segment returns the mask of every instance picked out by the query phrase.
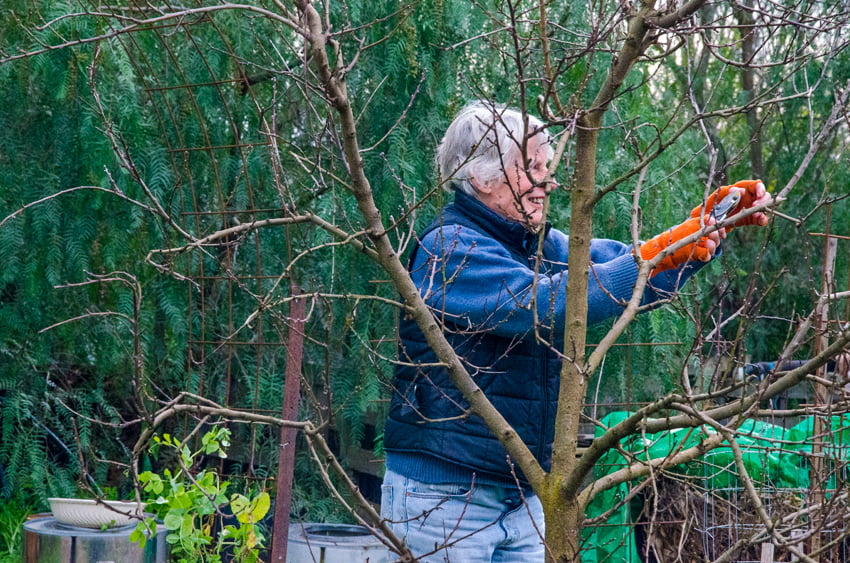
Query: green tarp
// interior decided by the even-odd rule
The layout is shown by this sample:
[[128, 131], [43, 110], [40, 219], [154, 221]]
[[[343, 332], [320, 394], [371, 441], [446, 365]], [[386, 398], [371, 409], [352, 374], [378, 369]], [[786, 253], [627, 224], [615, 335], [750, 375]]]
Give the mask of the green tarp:
[[[809, 488], [809, 458], [812, 451], [814, 418], [808, 417], [790, 428], [759, 421], [748, 421], [736, 432], [736, 440], [741, 450], [745, 468], [750, 476], [762, 489], [805, 490]], [[615, 507], [606, 521], [584, 528], [582, 562], [587, 563], [606, 563], [639, 562], [631, 518], [632, 513], [637, 513], [631, 503], [625, 501], [629, 488], [627, 483], [597, 494], [586, 511], [586, 518], [596, 518]], [[653, 434], [635, 435], [625, 438], [621, 443], [622, 448], [639, 459], [660, 458], [696, 445], [716, 431], [706, 427], [694, 429], [680, 429]], [[733, 489], [741, 486], [731, 448], [727, 445], [716, 448], [695, 461], [668, 469], [695, 478], [701, 478], [701, 484], [709, 490]], [[850, 446], [850, 415], [828, 417], [829, 428], [822, 451], [828, 458], [845, 460]], [[611, 450], [597, 463], [594, 477], [599, 478], [626, 466], [626, 459], [617, 451]], [[605, 417], [596, 432], [597, 437], [632, 414], [628, 412], [614, 412]], [[834, 484], [827, 483], [827, 488], [834, 488]]]

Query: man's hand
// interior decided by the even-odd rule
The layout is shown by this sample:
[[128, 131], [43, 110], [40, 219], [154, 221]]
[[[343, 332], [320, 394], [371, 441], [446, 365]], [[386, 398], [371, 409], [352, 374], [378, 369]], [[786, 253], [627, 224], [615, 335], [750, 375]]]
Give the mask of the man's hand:
[[[729, 217], [743, 210], [772, 201], [772, 197], [766, 190], [763, 183], [759, 180], [744, 180], [729, 186], [723, 186], [710, 195], [706, 200], [705, 204], [694, 208], [691, 214], [691, 218], [698, 218], [703, 214], [710, 213], [714, 206], [725, 197], [734, 189], [741, 190], [741, 200], [737, 207], [729, 212]], [[762, 212], [757, 212], [741, 219], [734, 223], [736, 227], [752, 225], [765, 226], [768, 222], [768, 216]], [[726, 229], [731, 230], [731, 226]]]
[[[725, 238], [725, 229], [720, 229], [678, 249], [663, 258], [652, 271], [652, 276], [669, 269], [674, 269], [689, 261], [709, 261], [716, 251], [722, 238]], [[710, 215], [706, 215], [703, 225], [698, 217], [693, 217], [644, 243], [639, 249], [641, 257], [645, 260], [651, 260], [666, 248], [700, 230], [705, 226], [713, 225], [715, 221]]]

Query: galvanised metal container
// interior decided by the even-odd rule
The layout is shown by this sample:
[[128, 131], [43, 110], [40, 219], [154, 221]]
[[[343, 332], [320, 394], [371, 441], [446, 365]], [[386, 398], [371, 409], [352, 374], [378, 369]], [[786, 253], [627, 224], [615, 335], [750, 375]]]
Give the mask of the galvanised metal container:
[[165, 539], [166, 533], [164, 526], [159, 526], [156, 535], [148, 540], [144, 548], [139, 547], [138, 543], [130, 541], [129, 537], [136, 526], [129, 526], [99, 530], [66, 525], [56, 521], [54, 517], [48, 516], [30, 520], [24, 523], [24, 563], [166, 563], [168, 555], [168, 545]]

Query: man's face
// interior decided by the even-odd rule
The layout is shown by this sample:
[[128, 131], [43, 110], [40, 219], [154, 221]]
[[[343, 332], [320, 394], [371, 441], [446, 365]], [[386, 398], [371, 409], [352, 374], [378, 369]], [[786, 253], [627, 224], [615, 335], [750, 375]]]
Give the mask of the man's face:
[[493, 180], [476, 187], [479, 200], [488, 207], [506, 218], [515, 220], [524, 224], [530, 228], [536, 228], [543, 223], [543, 207], [546, 199], [554, 184], [548, 176], [547, 161], [547, 147], [540, 144], [535, 136], [527, 144], [529, 163], [526, 170], [522, 153], [514, 161], [505, 163], [504, 176], [500, 179]]

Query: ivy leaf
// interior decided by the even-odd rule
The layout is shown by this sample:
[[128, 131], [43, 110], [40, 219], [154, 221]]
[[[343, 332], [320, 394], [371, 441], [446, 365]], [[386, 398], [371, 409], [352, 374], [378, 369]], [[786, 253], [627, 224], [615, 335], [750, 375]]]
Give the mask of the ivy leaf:
[[193, 532], [195, 528], [194, 523], [194, 517], [189, 514], [184, 514], [182, 520], [180, 527], [179, 525], [180, 533], [181, 537], [188, 538], [193, 536]]
[[267, 514], [270, 507], [270, 497], [267, 492], [263, 492], [253, 499], [249, 501], [245, 496], [238, 494], [234, 494], [231, 498], [231, 509], [239, 522], [245, 524], [254, 524], [258, 522]]
[[146, 527], [144, 522], [139, 522], [136, 527], [133, 531], [129, 536], [129, 540], [132, 542], [137, 542], [140, 548], [144, 548], [146, 544], [147, 540]]
[[163, 523], [168, 530], [179, 530], [183, 523], [184, 518], [182, 512], [173, 511], [168, 513], [167, 513], [163, 519]]
[[191, 508], [193, 504], [191, 497], [186, 493], [181, 491], [171, 496], [169, 502], [169, 506], [173, 509], [182, 511]]
[[164, 489], [164, 484], [162, 478], [158, 475], [151, 472], [144, 472], [139, 476], [140, 481], [145, 484], [144, 491], [158, 495], [162, 493]]
[[192, 463], [192, 459], [193, 457], [191, 451], [188, 446], [184, 444], [180, 449], [181, 458], [183, 462], [186, 467], [190, 467]]

